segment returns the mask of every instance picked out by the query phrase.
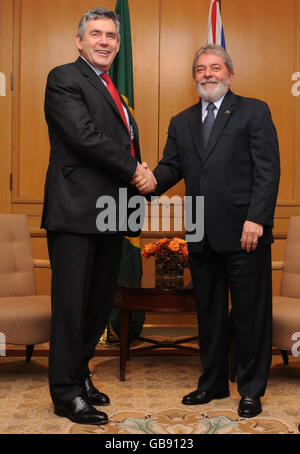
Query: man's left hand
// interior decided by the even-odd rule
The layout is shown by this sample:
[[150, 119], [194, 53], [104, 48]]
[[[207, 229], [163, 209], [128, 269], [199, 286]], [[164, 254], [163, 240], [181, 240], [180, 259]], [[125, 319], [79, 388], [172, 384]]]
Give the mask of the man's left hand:
[[241, 248], [247, 250], [247, 252], [253, 251], [255, 250], [257, 246], [258, 240], [263, 234], [263, 225], [249, 221], [245, 221], [243, 228], [241, 240]]

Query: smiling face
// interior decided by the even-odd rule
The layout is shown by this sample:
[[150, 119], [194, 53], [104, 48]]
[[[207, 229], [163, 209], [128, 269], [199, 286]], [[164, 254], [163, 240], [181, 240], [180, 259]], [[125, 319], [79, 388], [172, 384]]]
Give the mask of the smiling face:
[[82, 56], [94, 67], [104, 72], [108, 72], [115, 57], [119, 50], [120, 44], [115, 23], [110, 18], [100, 18], [95, 20], [91, 20], [87, 22], [85, 31], [82, 39], [77, 33], [75, 40], [81, 56]]
[[233, 73], [229, 73], [229, 71], [225, 64], [222, 56], [217, 54], [201, 54], [197, 61], [194, 74], [194, 78], [198, 92], [201, 98], [208, 102], [213, 102], [219, 99], [226, 94], [230, 86], [233, 75]]

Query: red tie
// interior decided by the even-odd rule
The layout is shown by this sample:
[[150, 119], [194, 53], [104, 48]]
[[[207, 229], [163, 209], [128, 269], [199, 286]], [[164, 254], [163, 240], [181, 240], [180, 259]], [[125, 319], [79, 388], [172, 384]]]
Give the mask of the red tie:
[[130, 132], [129, 128], [124, 111], [122, 102], [121, 101], [120, 96], [117, 90], [110, 77], [107, 73], [103, 73], [102, 72], [101, 77], [106, 83], [106, 87], [110, 93], [115, 102], [116, 106], [117, 106], [124, 123], [128, 131], [130, 140], [131, 150], [131, 154], [134, 158], [135, 157], [135, 153], [134, 146], [132, 141]]

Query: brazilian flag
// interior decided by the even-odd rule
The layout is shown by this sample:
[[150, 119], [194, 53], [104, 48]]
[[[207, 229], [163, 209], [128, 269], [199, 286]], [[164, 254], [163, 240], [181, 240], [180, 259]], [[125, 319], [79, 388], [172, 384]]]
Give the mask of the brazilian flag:
[[[134, 117], [134, 100], [133, 77], [132, 50], [130, 19], [128, 0], [117, 0], [115, 12], [118, 16], [121, 26], [121, 42], [119, 51], [110, 69], [110, 76], [116, 87], [128, 106]], [[140, 242], [140, 237], [132, 237], [134, 238], [124, 237], [120, 271], [119, 278], [119, 282], [129, 281], [135, 283], [140, 281], [142, 274], [142, 264]], [[129, 334], [130, 341], [134, 340], [141, 332], [146, 315], [142, 312], [132, 312], [131, 315]], [[110, 322], [114, 332], [119, 336], [119, 309], [113, 308]]]
[[134, 115], [134, 100], [133, 77], [132, 50], [131, 32], [130, 21], [130, 16], [128, 4], [128, 0], [117, 0], [115, 11], [121, 24], [121, 42], [119, 51], [115, 58], [110, 70], [110, 77], [118, 89], [119, 92], [127, 104], [132, 114]]

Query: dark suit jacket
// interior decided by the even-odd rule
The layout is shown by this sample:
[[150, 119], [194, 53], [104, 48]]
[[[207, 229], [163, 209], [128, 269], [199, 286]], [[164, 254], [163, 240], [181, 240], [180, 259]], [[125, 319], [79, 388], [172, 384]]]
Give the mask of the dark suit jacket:
[[[136, 193], [130, 183], [140, 157], [138, 130], [134, 119], [127, 108], [134, 135], [134, 143], [136, 158], [131, 157], [129, 133], [110, 94], [100, 79], [83, 59], [79, 58], [76, 62], [54, 68], [49, 74], [47, 83], [45, 99], [45, 114], [48, 125], [51, 148], [50, 157], [45, 186], [44, 206], [41, 227], [49, 230], [79, 233], [99, 233], [96, 226], [96, 218], [101, 210], [96, 207], [96, 201], [101, 196], [109, 196], [115, 201], [117, 214], [119, 209], [119, 188], [124, 187], [128, 189], [128, 197]], [[127, 236], [131, 232], [126, 231]], [[119, 223], [117, 216], [117, 227]]]
[[[264, 235], [259, 240], [259, 245], [269, 244], [273, 241], [272, 228], [280, 174], [280, 164], [277, 135], [267, 104], [259, 100], [241, 97], [228, 90], [219, 109], [206, 150], [204, 147], [202, 131], [202, 115], [201, 102], [187, 109], [171, 119], [164, 155], [154, 172], [158, 184], [156, 192], [160, 195], [184, 177], [186, 188], [186, 195], [195, 197], [199, 195], [204, 196], [204, 214], [205, 234], [215, 251], [231, 251], [240, 250], [240, 240], [244, 221], [249, 220], [264, 225]], [[190, 251], [201, 251], [201, 244], [190, 243]]]

